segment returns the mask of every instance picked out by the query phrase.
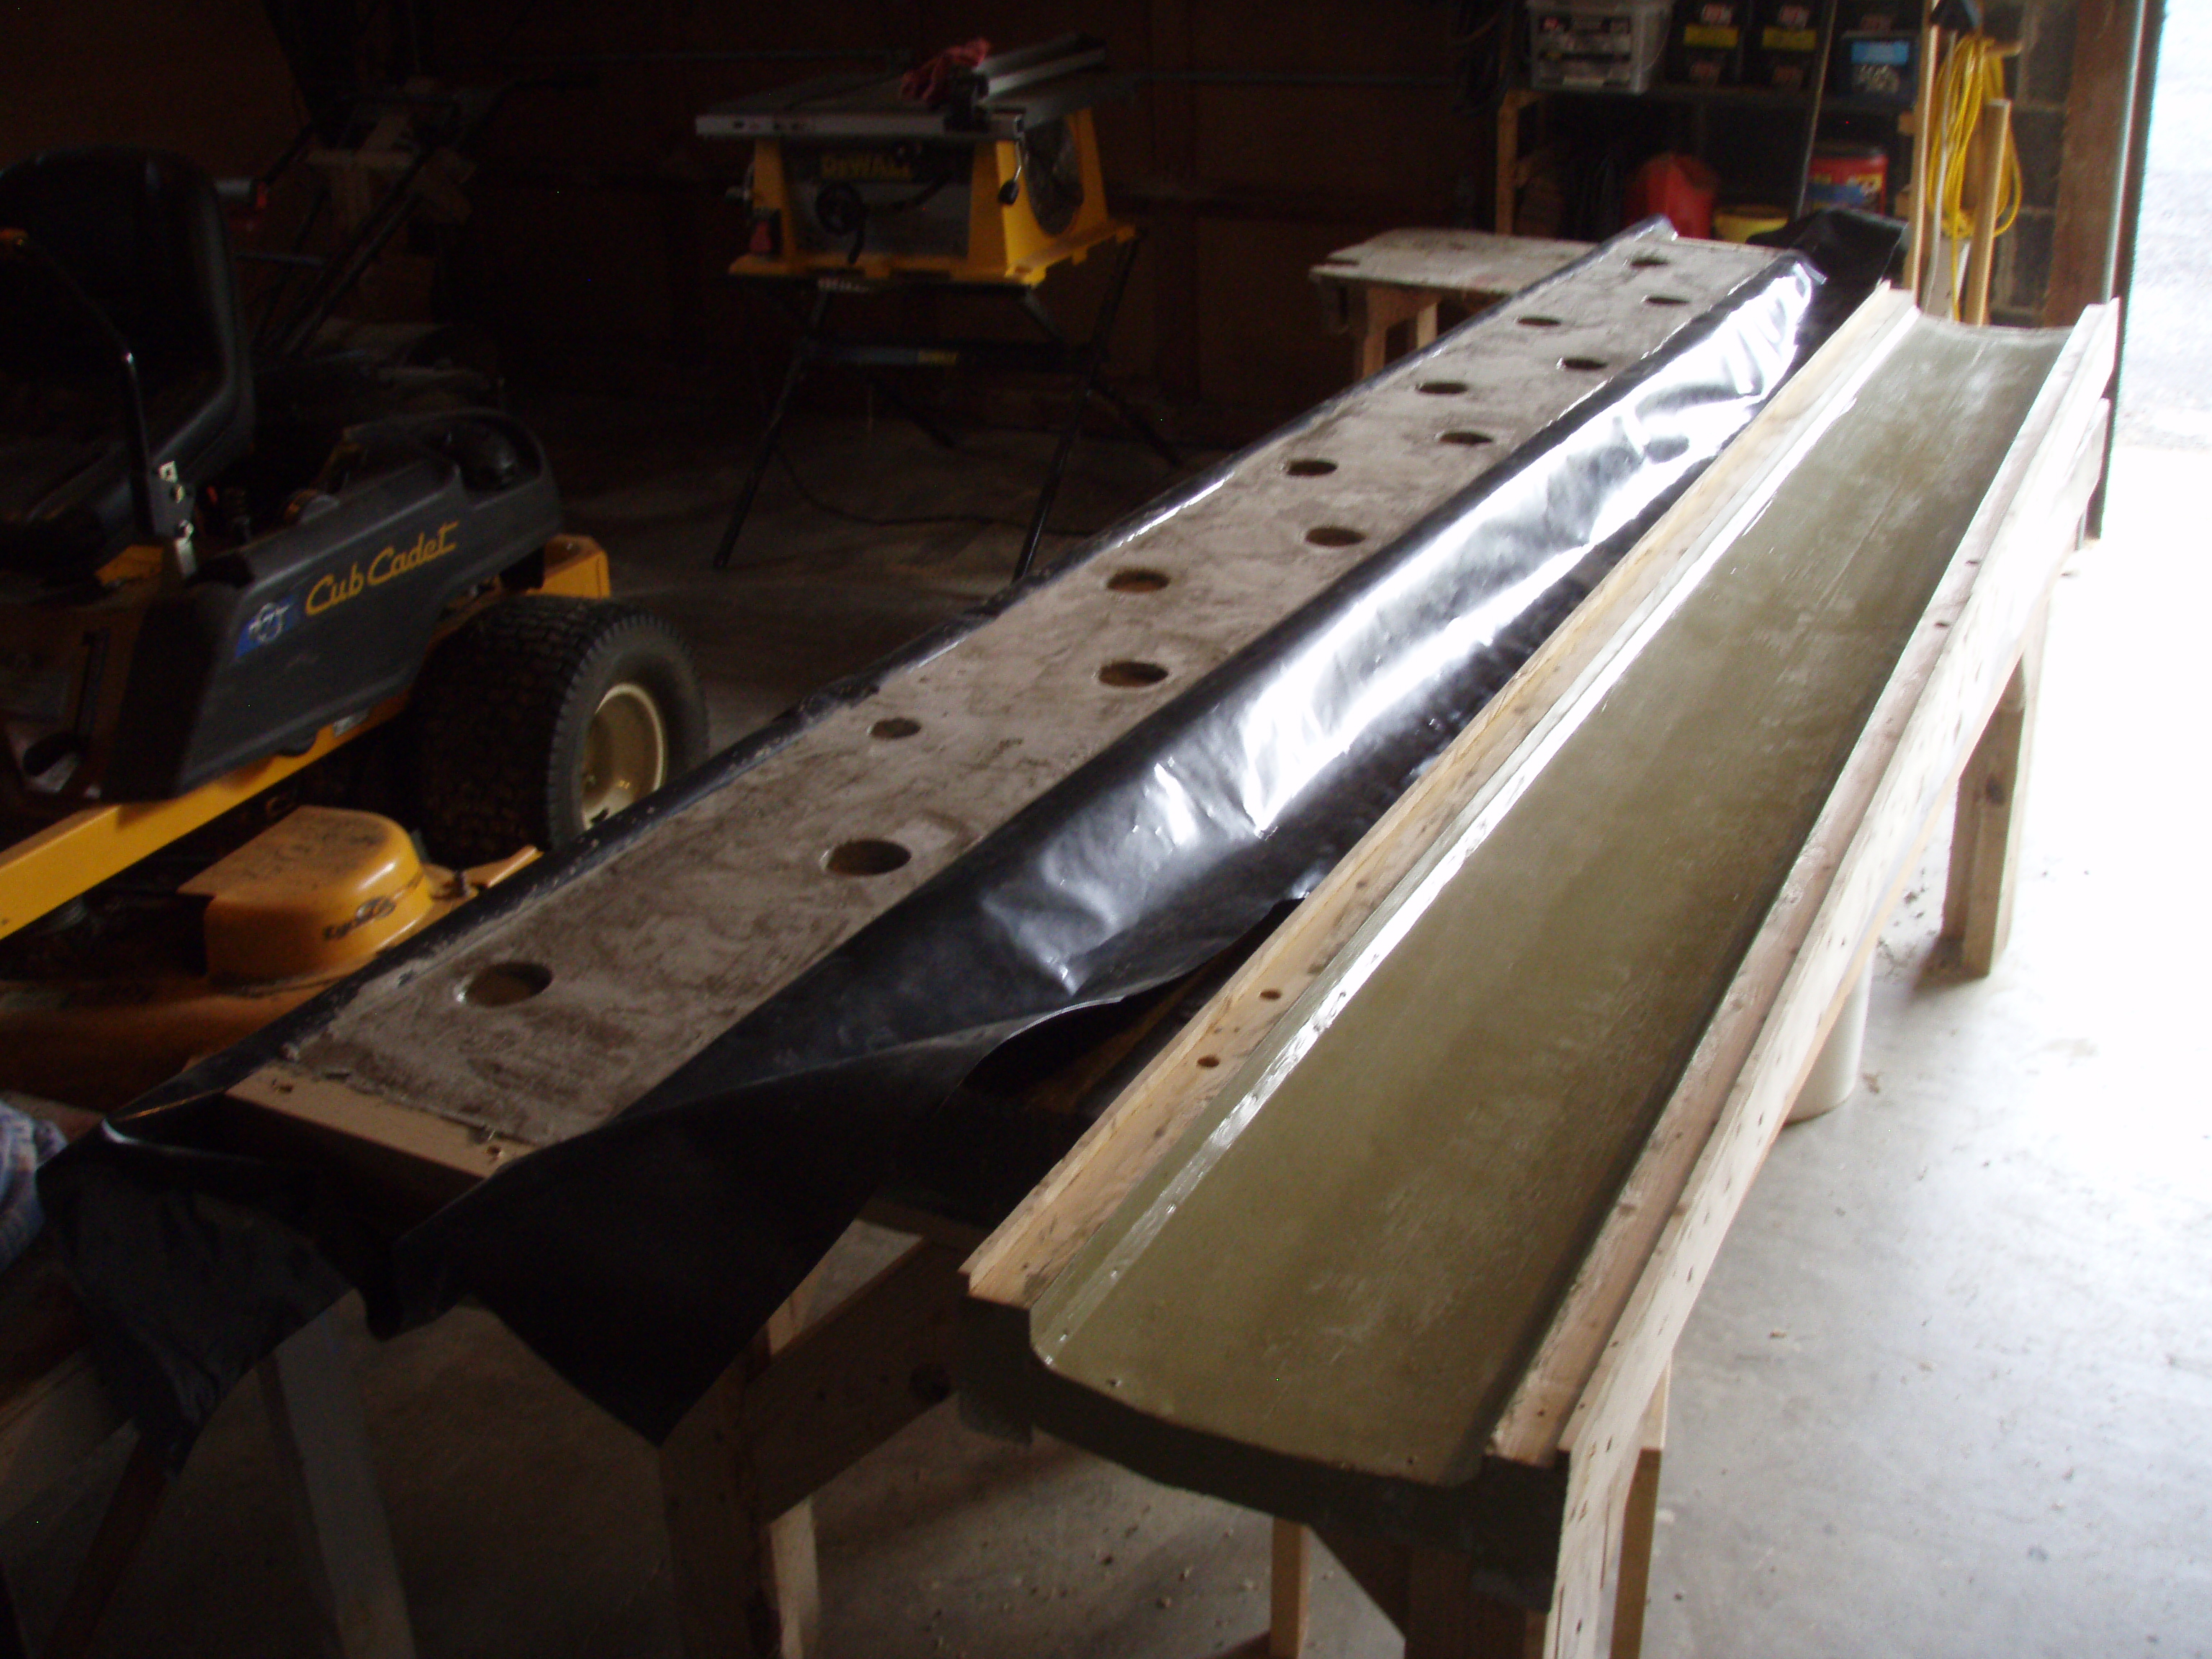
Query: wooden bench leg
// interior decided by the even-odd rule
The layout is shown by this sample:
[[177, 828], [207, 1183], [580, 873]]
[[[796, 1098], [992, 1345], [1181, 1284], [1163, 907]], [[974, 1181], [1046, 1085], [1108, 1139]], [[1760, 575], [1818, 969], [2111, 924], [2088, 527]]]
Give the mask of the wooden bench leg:
[[1473, 1563], [1457, 1551], [1414, 1548], [1330, 1531], [1322, 1538], [1334, 1555], [1404, 1636], [1406, 1659], [1576, 1659], [1597, 1651], [1579, 1631], [1563, 1634], [1553, 1626], [1565, 1603], [1562, 1598], [1549, 1611], [1535, 1611], [1490, 1596], [1477, 1589]]
[[295, 1519], [323, 1630], [322, 1646], [337, 1659], [411, 1659], [416, 1651], [387, 1519], [374, 1471], [356, 1373], [337, 1328], [338, 1312], [333, 1309], [294, 1334], [258, 1368], [279, 1460], [292, 1494]]
[[802, 1318], [799, 1295], [777, 1311], [744, 1361], [731, 1367], [669, 1437], [659, 1462], [682, 1641], [689, 1659], [800, 1659], [818, 1644], [819, 1604], [811, 1501], [763, 1522], [745, 1430], [744, 1398], [748, 1385], [796, 1334]]
[[[135, 1444], [125, 1469], [104, 1510], [92, 1543], [54, 1624], [39, 1652], [40, 1659], [78, 1659], [91, 1649], [106, 1612], [160, 1510], [171, 1484], [165, 1460], [141, 1441]], [[6, 1609], [7, 1629], [0, 1633], [0, 1655], [20, 1656], [27, 1651], [10, 1601]]]
[[[1588, 1477], [1595, 1486], [1571, 1485], [1553, 1600], [1549, 1609], [1539, 1613], [1484, 1595], [1467, 1557], [1441, 1549], [1398, 1549], [1327, 1535], [1325, 1541], [1405, 1635], [1407, 1659], [1636, 1659], [1641, 1648], [1668, 1395], [1670, 1369], [1662, 1373], [1644, 1415], [1636, 1456], [1626, 1461], [1607, 1459]], [[1395, 1569], [1385, 1558], [1392, 1554], [1403, 1564]]]
[[1474, 1589], [1470, 1562], [1456, 1552], [1416, 1547], [1409, 1553], [1404, 1633], [1406, 1659], [1537, 1659], [1546, 1652], [1547, 1622], [1545, 1615], [1496, 1600]]
[[1499, 234], [1515, 234], [1518, 188], [1521, 182], [1520, 119], [1522, 111], [1540, 96], [1531, 90], [1509, 90], [1502, 94], [1498, 108], [1495, 150], [1496, 166], [1493, 200], [1493, 230]]
[[1642, 1443], [1623, 1514], [1611, 1645], [1611, 1659], [1639, 1659], [1644, 1631], [1670, 1388], [1671, 1362], [1655, 1390], [1644, 1419]]
[[1310, 1612], [1310, 1534], [1302, 1524], [1278, 1518], [1272, 1524], [1270, 1626], [1266, 1649], [1267, 1659], [1299, 1659], [1306, 1640]]
[[1369, 328], [1356, 337], [1354, 349], [1354, 381], [1363, 380], [1382, 370], [1388, 360], [1389, 325]]
[[820, 1603], [811, 1494], [951, 1395], [951, 1343], [963, 1281], [959, 1269], [974, 1243], [920, 1239], [864, 1285], [800, 1328], [807, 1285], [779, 1311], [745, 1358], [726, 1372], [663, 1446], [660, 1465], [680, 1624], [686, 1653], [695, 1659], [799, 1659], [819, 1648]]
[[2020, 858], [2020, 805], [2025, 793], [2049, 608], [2047, 599], [2027, 630], [2020, 661], [1961, 775], [1958, 790], [1942, 932], [1965, 971], [1976, 976], [1990, 974], [2008, 939]]
[[1406, 325], [1413, 349], [1434, 343], [1437, 332], [1438, 300], [1425, 292], [1388, 286], [1358, 283], [1346, 286], [1344, 311], [1353, 338], [1355, 380], [1363, 380], [1380, 371], [1390, 359], [1389, 339], [1392, 330]]

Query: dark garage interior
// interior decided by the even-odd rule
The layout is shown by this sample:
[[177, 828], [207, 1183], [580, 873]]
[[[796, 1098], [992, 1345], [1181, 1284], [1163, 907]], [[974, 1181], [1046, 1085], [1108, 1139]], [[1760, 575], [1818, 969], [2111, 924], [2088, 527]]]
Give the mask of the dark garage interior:
[[0, 1655], [1085, 1656], [1091, 1659], [2206, 1652], [2212, 1239], [2195, 768], [2165, 758], [2205, 583], [2188, 495], [2212, 430], [2203, 125], [2212, 12], [2154, 0], [1389, 0], [1370, 5], [611, 7], [570, 0], [22, 0], [0, 28]]

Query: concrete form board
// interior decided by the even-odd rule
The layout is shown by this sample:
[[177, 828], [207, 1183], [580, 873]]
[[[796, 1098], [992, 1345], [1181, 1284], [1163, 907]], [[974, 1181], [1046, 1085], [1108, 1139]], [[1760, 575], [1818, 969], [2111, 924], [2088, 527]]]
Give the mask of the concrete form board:
[[[371, 981], [299, 1054], [300, 1065], [393, 1103], [535, 1146], [562, 1141], [605, 1121], [761, 1001], [1199, 676], [1225, 660], [1585, 395], [1603, 377], [1561, 365], [1568, 357], [1602, 358], [1610, 374], [1639, 361], [1768, 262], [1765, 252], [1668, 240], [1663, 265], [1636, 264], [1652, 243], [1619, 246], [1569, 279], [1481, 318], [1243, 456], [1223, 486], [1127, 532], [1111, 557], [1042, 587], [862, 705], [831, 714], [639, 843], [570, 884], [560, 905], [525, 908], [432, 959]], [[550, 970], [550, 988], [527, 1001], [492, 1009], [465, 1000], [463, 991], [483, 969], [516, 961]], [[858, 838], [896, 841], [913, 855], [899, 870], [858, 879], [824, 872], [828, 849]], [[1125, 658], [1168, 669], [1157, 686], [1102, 685], [1098, 667]], [[1133, 566], [1170, 577], [1161, 592], [1132, 594], [1106, 586], [1114, 572]], [[1360, 542], [1333, 548], [1306, 538], [1323, 525], [1357, 529]], [[893, 742], [870, 734], [885, 719], [915, 720], [920, 731]], [[1295, 476], [1285, 465], [1316, 456], [1335, 463], [1328, 474]], [[1488, 444], [1441, 441], [1445, 431], [1484, 432]]]

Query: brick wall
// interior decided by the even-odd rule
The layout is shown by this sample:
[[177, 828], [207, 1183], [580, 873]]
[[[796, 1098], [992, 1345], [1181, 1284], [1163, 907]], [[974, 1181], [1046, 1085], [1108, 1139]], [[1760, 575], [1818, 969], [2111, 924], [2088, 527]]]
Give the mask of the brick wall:
[[2059, 170], [2065, 136], [2066, 109], [2075, 38], [2076, 0], [1990, 0], [1984, 8], [1984, 29], [2001, 40], [2021, 42], [2023, 52], [2008, 64], [2008, 86], [2014, 104], [2013, 122], [2022, 178], [2021, 210], [2013, 229], [1999, 241], [1991, 291], [1991, 320], [2022, 327], [2037, 325], [2051, 272]]

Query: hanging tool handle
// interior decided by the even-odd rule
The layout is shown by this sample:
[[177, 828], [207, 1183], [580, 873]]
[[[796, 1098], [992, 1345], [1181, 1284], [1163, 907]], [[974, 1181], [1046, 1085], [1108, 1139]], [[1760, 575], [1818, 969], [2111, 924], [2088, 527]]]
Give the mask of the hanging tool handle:
[[0, 258], [15, 258], [43, 277], [68, 306], [89, 323], [105, 348], [121, 407], [135, 528], [147, 541], [174, 547], [189, 568], [191, 504], [171, 465], [157, 466], [153, 458], [142, 386], [132, 347], [102, 307], [80, 285], [65, 264], [21, 229], [0, 228]]

